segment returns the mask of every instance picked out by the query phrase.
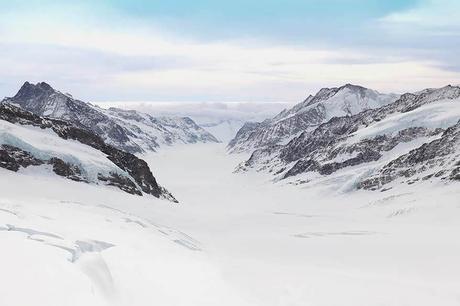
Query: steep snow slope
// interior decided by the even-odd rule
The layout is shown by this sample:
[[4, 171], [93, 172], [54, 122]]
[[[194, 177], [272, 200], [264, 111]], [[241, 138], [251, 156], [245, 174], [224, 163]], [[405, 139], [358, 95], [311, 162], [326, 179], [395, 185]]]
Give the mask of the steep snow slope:
[[177, 143], [217, 142], [217, 139], [208, 132], [198, 126], [189, 118], [176, 117], [172, 118], [158, 118], [133, 111], [124, 111], [117, 109], [105, 110], [87, 103], [74, 99], [71, 95], [61, 93], [45, 83], [31, 84], [26, 82], [14, 97], [4, 99], [4, 102], [17, 105], [40, 116], [66, 120], [76, 126], [88, 129], [103, 138], [105, 142], [127, 152], [136, 153], [147, 151], [154, 151], [162, 145], [169, 145]]
[[16, 306], [35, 305], [59, 306], [78, 305], [139, 305], [188, 306], [225, 305], [283, 306], [288, 305], [361, 306], [378, 305], [393, 306], [458, 305], [460, 293], [458, 284], [460, 245], [457, 235], [459, 231], [459, 187], [441, 184], [400, 185], [384, 193], [361, 190], [354, 193], [339, 193], [337, 182], [301, 188], [281, 183], [273, 185], [263, 173], [232, 175], [231, 171], [243, 156], [226, 154], [224, 146], [218, 143], [195, 146], [178, 146], [145, 157], [181, 201], [183, 205], [171, 205], [167, 202], [131, 196], [117, 191], [49, 176], [39, 176], [28, 173], [15, 173], [0, 169], [0, 240], [2, 247], [0, 254], [0, 305]]
[[303, 102], [294, 106], [291, 109], [283, 111], [271, 119], [258, 123], [250, 123], [246, 124], [239, 130], [234, 139], [229, 142], [228, 148], [230, 153], [241, 152], [249, 152], [255, 149], [287, 142], [300, 133], [306, 131], [310, 131], [322, 123], [334, 117], [349, 115], [353, 115], [365, 110], [377, 108], [395, 101], [399, 95], [389, 94], [382, 94], [376, 91], [359, 86], [348, 84], [338, 88], [323, 88], [314, 96], [310, 96]]

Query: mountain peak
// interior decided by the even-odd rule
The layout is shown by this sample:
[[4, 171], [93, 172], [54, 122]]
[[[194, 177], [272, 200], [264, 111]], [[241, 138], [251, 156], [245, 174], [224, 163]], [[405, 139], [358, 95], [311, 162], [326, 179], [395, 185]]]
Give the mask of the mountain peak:
[[36, 86], [44, 90], [54, 90], [48, 83], [44, 82], [40, 82], [36, 84]]
[[36, 84], [35, 85], [26, 81], [15, 96], [14, 95], [14, 99], [24, 98], [28, 98], [40, 96], [44, 94], [48, 94], [55, 91], [54, 90], [49, 84], [48, 84], [44, 82], [40, 82]]
[[25, 89], [31, 88], [35, 88], [45, 90], [54, 90], [48, 83], [44, 82], [39, 82], [36, 84], [31, 83], [27, 81], [23, 84], [23, 85], [20, 90]]
[[64, 120], [77, 127], [89, 130], [101, 137], [109, 144], [127, 152], [134, 153], [156, 150], [160, 144], [169, 145], [176, 143], [219, 142], [215, 137], [197, 125], [189, 118], [154, 117], [131, 110], [112, 109], [106, 110], [74, 98], [70, 95], [54, 89], [48, 84], [44, 82], [33, 84], [26, 82], [13, 98], [6, 98], [4, 102], [13, 104], [42, 117]]
[[343, 89], [346, 88], [352, 90], [366, 90], [368, 89], [362, 86], [348, 83], [344, 85], [339, 88], [339, 89]]
[[370, 93], [374, 91], [362, 86], [348, 83], [344, 85], [339, 87], [334, 87], [328, 88], [328, 87], [320, 89], [316, 94], [316, 95], [311, 98], [307, 98], [308, 101], [306, 105], [309, 106], [329, 99], [345, 89], [347, 89], [352, 92], [359, 94], [363, 99], [366, 95], [366, 93]]
[[311, 131], [316, 127], [334, 117], [339, 117], [355, 115], [365, 110], [378, 108], [395, 101], [399, 98], [399, 95], [389, 94], [382, 94], [374, 90], [348, 83], [340, 87], [324, 88], [318, 91], [314, 96], [310, 96], [302, 102], [287, 110], [283, 111], [271, 119], [250, 127], [244, 125], [229, 144], [229, 150], [232, 152], [240, 152], [270, 146], [288, 141], [303, 131]]

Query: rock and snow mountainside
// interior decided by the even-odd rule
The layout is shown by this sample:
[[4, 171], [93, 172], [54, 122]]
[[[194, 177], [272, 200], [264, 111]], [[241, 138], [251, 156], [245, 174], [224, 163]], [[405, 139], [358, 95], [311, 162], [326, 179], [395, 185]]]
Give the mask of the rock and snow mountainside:
[[105, 143], [101, 138], [90, 131], [76, 127], [70, 123], [60, 120], [41, 117], [10, 104], [1, 102], [0, 107], [0, 167], [13, 171], [29, 171], [45, 173], [54, 173], [74, 181], [112, 186], [116, 187], [127, 193], [139, 195], [149, 194], [159, 198], [165, 198], [177, 202], [169, 192], [158, 184], [147, 163], [143, 160], [130, 153], [125, 152]]
[[155, 117], [135, 111], [124, 110], [113, 108], [107, 110], [75, 99], [71, 95], [62, 93], [53, 89], [50, 85], [42, 82], [35, 85], [26, 82], [14, 97], [5, 99], [4, 102], [16, 105], [35, 114], [40, 116], [65, 120], [78, 127], [88, 129], [102, 138], [106, 143], [124, 151], [132, 153], [138, 153], [148, 151], [154, 151], [162, 145], [169, 145], [177, 143], [218, 142], [216, 138], [208, 132], [197, 125], [192, 119], [185, 117]]
[[321, 182], [328, 178], [344, 180], [344, 188], [384, 189], [391, 188], [388, 184], [394, 181], [402, 181], [412, 184], [420, 180], [432, 180], [437, 178], [445, 180], [460, 180], [460, 87], [447, 86], [439, 89], [428, 89], [415, 94], [408, 93], [403, 95], [395, 102], [376, 109], [370, 109], [351, 116], [334, 117], [311, 131], [306, 130], [286, 144], [269, 146], [255, 151], [247, 161], [239, 165], [237, 172], [252, 169], [267, 171], [275, 175], [277, 179], [297, 179], [296, 183]]
[[400, 96], [393, 94], [382, 94], [377, 91], [354, 85], [348, 84], [338, 88], [323, 88], [314, 96], [309, 96], [306, 100], [290, 109], [283, 111], [271, 119], [258, 123], [251, 122], [247, 123], [239, 130], [234, 139], [231, 140], [228, 147], [230, 153], [249, 152], [255, 149], [287, 142], [302, 132], [314, 130], [318, 126], [334, 117], [353, 115], [365, 110], [377, 108], [395, 101]]
[[197, 124], [209, 132], [220, 141], [226, 144], [233, 138], [238, 130], [248, 121], [254, 122], [261, 121], [274, 116], [284, 109], [292, 107], [295, 103], [278, 101], [278, 102], [237, 101], [229, 102], [197, 102], [176, 101], [162, 102], [125, 102], [108, 101], [104, 102], [98, 102], [97, 105], [104, 108], [115, 107], [125, 109], [131, 109], [158, 117], [158, 116], [173, 117], [189, 117]]

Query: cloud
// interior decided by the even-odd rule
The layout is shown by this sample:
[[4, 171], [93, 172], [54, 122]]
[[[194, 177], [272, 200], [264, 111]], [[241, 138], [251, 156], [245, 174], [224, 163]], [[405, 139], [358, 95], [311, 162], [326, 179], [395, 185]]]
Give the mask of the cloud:
[[161, 102], [157, 101], [151, 102], [147, 101], [143, 102], [135, 101], [126, 101], [122, 102], [97, 102], [96, 104], [104, 108], [115, 107], [126, 109], [134, 109], [139, 111], [157, 116], [167, 115], [168, 116], [188, 116], [194, 118], [200, 123], [204, 123], [229, 120], [233, 120], [245, 122], [248, 121], [260, 121], [272, 117], [284, 109], [291, 107], [294, 103], [286, 102], [195, 102]]
[[[300, 101], [307, 95], [323, 87], [336, 86], [351, 82], [384, 91], [406, 91], [460, 82], [460, 74], [443, 61], [443, 56], [429, 46], [422, 48], [425, 53], [415, 50], [403, 50], [397, 46], [375, 47], [345, 47], [330, 45], [316, 46], [312, 45], [279, 43], [244, 39], [223, 40], [219, 41], [194, 40], [173, 34], [161, 27], [109, 13], [98, 17], [83, 7], [55, 8], [37, 13], [30, 9], [19, 12], [10, 10], [0, 15], [0, 78], [5, 80], [0, 90], [9, 93], [14, 91], [24, 81], [48, 81], [57, 88], [71, 93], [86, 100], [134, 100], [257, 101]], [[382, 19], [386, 24], [402, 22], [405, 11]]]
[[457, 0], [424, 0], [417, 6], [410, 9], [399, 12], [395, 12], [386, 16], [381, 19], [381, 22], [388, 27], [393, 27], [399, 29], [404, 29], [404, 32], [411, 30], [431, 30], [430, 34], [435, 35], [459, 35], [457, 31], [460, 27], [460, 20], [459, 16], [460, 12], [460, 2]]

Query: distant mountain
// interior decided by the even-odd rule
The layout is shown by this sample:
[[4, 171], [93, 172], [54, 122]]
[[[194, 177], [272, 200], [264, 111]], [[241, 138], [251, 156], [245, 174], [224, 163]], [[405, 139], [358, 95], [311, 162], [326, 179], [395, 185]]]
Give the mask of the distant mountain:
[[73, 98], [71, 95], [59, 92], [46, 83], [33, 84], [26, 82], [14, 97], [4, 99], [5, 103], [16, 105], [39, 116], [60, 119], [67, 121], [78, 127], [88, 129], [98, 135], [107, 143], [122, 150], [132, 153], [138, 153], [157, 150], [161, 145], [170, 145], [178, 143], [219, 142], [216, 138], [208, 132], [197, 125], [192, 119], [185, 117], [156, 117], [138, 112], [111, 108], [107, 110]]
[[44, 118], [2, 101], [0, 105], [0, 168], [17, 172], [31, 169], [37, 173], [52, 173], [74, 181], [102, 185], [112, 186], [130, 194], [141, 195], [147, 194], [177, 202], [167, 190], [159, 185], [145, 161], [130, 153], [125, 152], [105, 143], [101, 138], [87, 129], [81, 129], [68, 122], [56, 119]]
[[228, 143], [235, 135], [238, 130], [248, 121], [260, 121], [277, 114], [284, 109], [293, 105], [293, 103], [287, 102], [250, 102], [244, 101], [222, 102], [188, 102], [180, 101], [160, 102], [100, 102], [97, 104], [105, 108], [116, 106], [123, 109], [128, 108], [156, 116], [177, 117], [187, 117], [191, 118], [201, 127], [208, 131], [217, 138], [221, 142]]
[[245, 124], [245, 121], [238, 119], [218, 119], [214, 120], [209, 120], [206, 122], [197, 122], [200, 126], [208, 131], [218, 139], [222, 142], [227, 143], [234, 137], [236, 132]]
[[[448, 86], [438, 89], [427, 89], [414, 94], [410, 93], [404, 94], [394, 102], [375, 109], [368, 109], [353, 115], [334, 117], [314, 128], [305, 130], [285, 144], [270, 145], [254, 151], [250, 159], [240, 165], [236, 171], [246, 171], [252, 169], [270, 172], [278, 179], [293, 179], [300, 183], [314, 182], [332, 176], [348, 181], [350, 188], [379, 189], [385, 185], [398, 180], [412, 184], [417, 181], [439, 178], [447, 180], [451, 179], [458, 180], [460, 171], [460, 136], [459, 132], [460, 116], [460, 87]], [[246, 128], [251, 131], [251, 125]]]
[[266, 146], [286, 143], [293, 138], [303, 132], [313, 130], [321, 124], [329, 120], [334, 117], [349, 116], [356, 114], [365, 110], [377, 108], [395, 101], [400, 96], [393, 94], [382, 94], [377, 91], [354, 85], [348, 84], [337, 88], [323, 88], [314, 96], [310, 96], [304, 101], [287, 110], [283, 111], [271, 119], [258, 123], [247, 123], [239, 130], [234, 138], [229, 142], [228, 149], [230, 153], [241, 152], [250, 152], [258, 148], [262, 148]]

